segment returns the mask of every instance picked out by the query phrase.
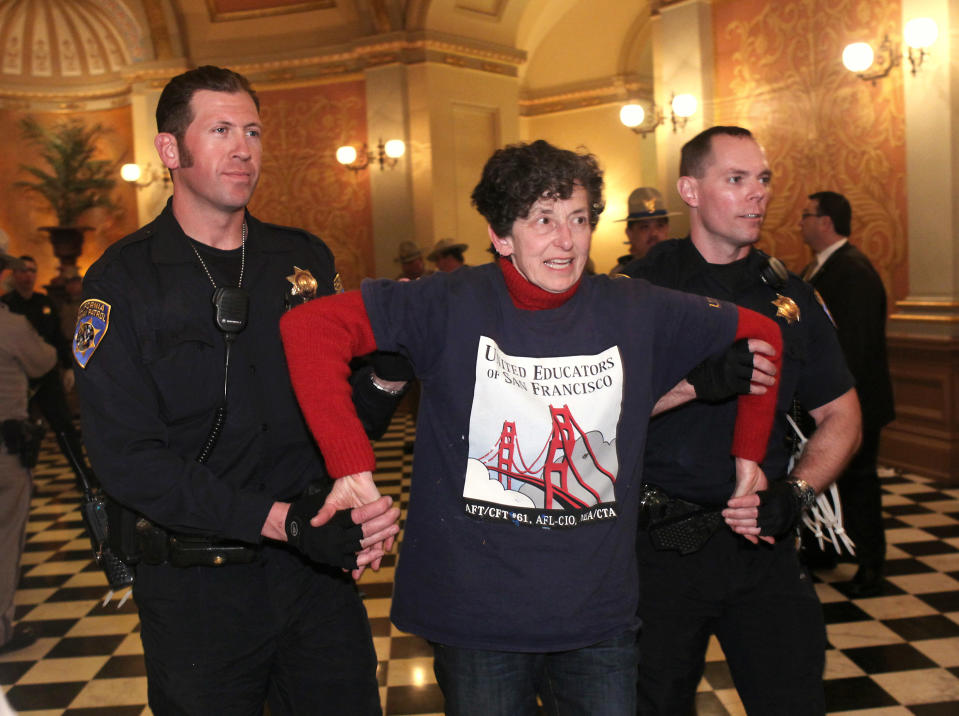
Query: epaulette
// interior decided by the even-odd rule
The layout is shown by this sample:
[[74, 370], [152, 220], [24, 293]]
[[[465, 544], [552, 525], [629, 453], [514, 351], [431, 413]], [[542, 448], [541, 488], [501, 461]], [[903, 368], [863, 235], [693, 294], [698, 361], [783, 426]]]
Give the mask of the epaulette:
[[670, 239], [656, 243], [643, 258], [635, 260], [624, 267], [622, 273], [632, 277], [643, 276], [650, 269], [664, 262], [666, 267], [674, 266], [675, 262], [671, 261], [671, 257], [686, 246], [687, 239]]
[[118, 260], [124, 250], [137, 245], [150, 239], [155, 233], [155, 226], [157, 218], [109, 245], [100, 256], [89, 268], [86, 273], [91, 279], [113, 262]]
[[119, 247], [140, 242], [149, 239], [155, 232], [155, 228], [156, 218], [138, 229], [115, 242], [110, 246], [115, 246]]
[[318, 236], [302, 228], [282, 225], [257, 220], [263, 228], [268, 230], [291, 234], [309, 241], [321, 240]]
[[661, 255], [670, 255], [675, 252], [681, 250], [686, 244], [687, 238], [673, 238], [658, 242], [651, 247], [647, 253], [646, 257], [654, 260]]

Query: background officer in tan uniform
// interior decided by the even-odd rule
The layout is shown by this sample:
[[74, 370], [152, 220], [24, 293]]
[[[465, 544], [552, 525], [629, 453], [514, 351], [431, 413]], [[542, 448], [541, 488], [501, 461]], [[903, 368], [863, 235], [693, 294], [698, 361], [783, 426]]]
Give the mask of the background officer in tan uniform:
[[[0, 421], [3, 427], [3, 440], [0, 446], [0, 654], [19, 650], [35, 642], [36, 636], [28, 626], [13, 623], [14, 609], [14, 596], [19, 578], [20, 558], [24, 545], [31, 490], [30, 470], [22, 464], [21, 426], [27, 415], [28, 378], [36, 378], [50, 371], [56, 363], [56, 350], [43, 341], [24, 316], [10, 313], [6, 305], [0, 302]], [[0, 274], [18, 260], [0, 251]]]

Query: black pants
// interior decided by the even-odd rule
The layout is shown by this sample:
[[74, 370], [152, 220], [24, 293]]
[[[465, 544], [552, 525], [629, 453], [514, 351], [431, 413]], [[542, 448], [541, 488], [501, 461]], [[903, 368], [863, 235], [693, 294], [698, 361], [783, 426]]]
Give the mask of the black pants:
[[55, 434], [59, 434], [69, 443], [69, 448], [86, 469], [79, 433], [75, 427], [62, 385], [59, 368], [55, 367], [30, 385], [35, 390], [31, 403], [31, 411], [39, 411], [51, 429]]
[[702, 675], [709, 636], [717, 634], [741, 699], [749, 716], [820, 716], [825, 713], [823, 681], [826, 642], [822, 609], [807, 572], [799, 564], [794, 539], [788, 538], [774, 545], [753, 545], [721, 526], [700, 551], [683, 557], [674, 551], [655, 551], [644, 531], [638, 535], [641, 628], [639, 640], [639, 715], [682, 716], [693, 713], [696, 689]]
[[364, 716], [381, 713], [376, 675], [377, 664], [367, 616], [353, 582], [339, 570], [316, 569], [279, 547], [264, 547], [262, 560], [250, 564], [184, 568], [139, 564], [133, 593], [139, 609], [147, 672], [149, 705], [156, 716], [222, 714], [232, 716], [262, 716], [264, 703], [268, 703], [272, 716], [342, 714]]
[[883, 524], [880, 481], [877, 472], [877, 465], [880, 436], [880, 430], [864, 430], [861, 447], [837, 482], [841, 501], [845, 528], [855, 543], [857, 562], [863, 566], [881, 568], [885, 560], [886, 545]]

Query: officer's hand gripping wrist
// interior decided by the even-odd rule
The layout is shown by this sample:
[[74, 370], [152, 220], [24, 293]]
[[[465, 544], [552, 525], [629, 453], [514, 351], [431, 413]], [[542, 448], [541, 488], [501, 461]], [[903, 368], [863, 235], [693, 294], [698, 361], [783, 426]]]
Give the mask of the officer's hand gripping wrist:
[[363, 535], [362, 526], [354, 524], [349, 510], [338, 511], [329, 522], [319, 527], [311, 526], [310, 521], [317, 513], [330, 492], [326, 490], [317, 493], [304, 495], [290, 505], [285, 524], [285, 530], [288, 543], [314, 562], [319, 562], [346, 569], [357, 569], [356, 553], [361, 549], [360, 541]]
[[748, 340], [744, 338], [735, 342], [723, 353], [705, 360], [688, 374], [687, 379], [695, 390], [698, 399], [709, 402], [718, 402], [740, 394], [749, 394], [753, 369], [753, 356], [748, 347]]
[[760, 499], [760, 504], [758, 508], [757, 525], [760, 529], [760, 536], [771, 536], [778, 539], [786, 535], [794, 527], [806, 505], [804, 491], [811, 491], [815, 500], [815, 494], [811, 487], [802, 482], [801, 486], [790, 480], [780, 480], [771, 484], [768, 489], [757, 492]]
[[376, 376], [384, 381], [397, 382], [412, 380], [415, 376], [412, 366], [404, 356], [398, 353], [382, 351], [378, 351], [372, 354], [372, 361], [373, 371]]

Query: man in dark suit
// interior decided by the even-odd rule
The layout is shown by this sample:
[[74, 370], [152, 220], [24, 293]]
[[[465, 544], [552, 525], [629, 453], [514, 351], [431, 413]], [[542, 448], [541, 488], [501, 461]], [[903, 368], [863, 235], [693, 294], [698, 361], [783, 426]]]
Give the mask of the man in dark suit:
[[861, 447], [838, 482], [846, 528], [856, 545], [859, 568], [851, 584], [853, 595], [863, 597], [879, 593], [886, 548], [881, 515], [881, 490], [876, 468], [881, 428], [894, 419], [894, 404], [887, 357], [885, 329], [887, 314], [887, 300], [882, 281], [867, 257], [849, 242], [851, 215], [850, 202], [843, 196], [830, 190], [810, 194], [800, 224], [804, 240], [814, 252], [814, 259], [803, 272], [803, 278], [810, 282], [822, 296], [835, 322], [841, 346], [849, 367], [855, 379], [862, 412], [863, 436]]

